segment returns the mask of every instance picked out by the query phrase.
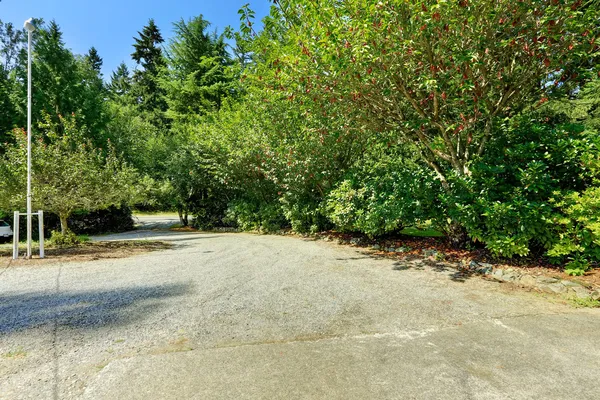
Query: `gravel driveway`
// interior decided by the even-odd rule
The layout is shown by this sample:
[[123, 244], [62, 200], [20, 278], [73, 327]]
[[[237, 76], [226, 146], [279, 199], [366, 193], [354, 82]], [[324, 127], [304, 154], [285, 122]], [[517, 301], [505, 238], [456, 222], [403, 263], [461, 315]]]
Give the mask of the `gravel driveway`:
[[479, 399], [599, 399], [600, 310], [578, 310], [526, 293], [507, 290], [503, 285], [474, 278], [460, 281], [450, 272], [368, 257], [348, 247], [288, 237], [230, 234], [153, 232], [126, 234], [122, 237], [158, 237], [176, 244], [173, 249], [120, 259], [16, 268], [3, 259], [0, 272], [0, 399]]

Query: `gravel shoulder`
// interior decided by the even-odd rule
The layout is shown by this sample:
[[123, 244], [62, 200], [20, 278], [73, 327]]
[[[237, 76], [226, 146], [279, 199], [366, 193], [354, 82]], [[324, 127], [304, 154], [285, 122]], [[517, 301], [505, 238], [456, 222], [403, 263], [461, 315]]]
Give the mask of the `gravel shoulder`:
[[171, 242], [174, 248], [126, 258], [52, 264], [39, 267], [11, 266], [0, 271], [0, 399], [51, 398], [61, 399], [222, 398], [326, 398], [547, 399], [596, 399], [600, 389], [595, 373], [600, 367], [600, 310], [578, 310], [531, 294], [507, 290], [505, 285], [474, 278], [455, 280], [452, 272], [424, 266], [407, 268], [398, 261], [372, 258], [348, 247], [298, 238], [244, 234], [184, 233], [139, 230], [116, 238], [148, 237]]

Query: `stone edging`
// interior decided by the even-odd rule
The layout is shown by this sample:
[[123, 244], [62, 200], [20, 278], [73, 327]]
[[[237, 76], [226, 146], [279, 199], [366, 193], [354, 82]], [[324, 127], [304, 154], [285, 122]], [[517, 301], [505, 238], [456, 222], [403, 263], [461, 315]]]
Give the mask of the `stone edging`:
[[[600, 288], [596, 289], [589, 289], [577, 282], [544, 276], [536, 276], [528, 274], [524, 274], [520, 271], [511, 268], [503, 269], [488, 263], [473, 261], [468, 262], [460, 261], [457, 267], [461, 270], [466, 270], [472, 273], [486, 276], [497, 281], [511, 283], [520, 286], [534, 289], [545, 293], [566, 295], [583, 300], [591, 300], [600, 301]], [[372, 244], [359, 237], [354, 237], [347, 240], [338, 238], [336, 243], [344, 245], [351, 245], [361, 247], [376, 251], [383, 251], [389, 253], [404, 253], [413, 250], [409, 247], [405, 246], [401, 246], [397, 248], [383, 246], [379, 243]], [[421, 249], [421, 255], [425, 258], [435, 260], [451, 267], [454, 266], [447, 262], [443, 262], [444, 254], [434, 249]], [[320, 238], [327, 242], [336, 240], [327, 235]]]
[[503, 269], [495, 267], [491, 264], [472, 261], [468, 264], [459, 263], [459, 268], [468, 270], [491, 278], [498, 281], [512, 283], [521, 286], [535, 289], [545, 293], [570, 295], [583, 300], [600, 300], [600, 290], [591, 290], [576, 282], [543, 276], [536, 276], [525, 274], [511, 268]]

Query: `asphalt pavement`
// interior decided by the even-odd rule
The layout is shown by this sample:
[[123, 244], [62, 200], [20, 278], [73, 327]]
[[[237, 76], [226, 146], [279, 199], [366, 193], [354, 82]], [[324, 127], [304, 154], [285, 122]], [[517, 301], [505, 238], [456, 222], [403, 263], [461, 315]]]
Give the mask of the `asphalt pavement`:
[[0, 399], [514, 399], [599, 399], [600, 383], [597, 377], [600, 364], [600, 309], [579, 309], [475, 277], [462, 279], [453, 270], [372, 257], [352, 248], [319, 241], [289, 237], [225, 233], [179, 233], [157, 230], [141, 230], [102, 239], [156, 239], [172, 241], [173, 249], [116, 259], [16, 267], [5, 263], [0, 271]]

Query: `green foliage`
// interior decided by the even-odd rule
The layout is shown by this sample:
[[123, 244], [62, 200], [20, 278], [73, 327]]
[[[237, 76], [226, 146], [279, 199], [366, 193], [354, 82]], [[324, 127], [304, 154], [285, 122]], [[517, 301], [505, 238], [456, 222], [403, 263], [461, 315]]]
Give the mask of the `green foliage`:
[[[55, 124], [59, 125], [61, 116], [74, 115], [79, 125], [85, 125], [95, 145], [100, 146], [105, 144], [106, 140], [104, 136], [106, 123], [105, 104], [105, 92], [102, 79], [88, 57], [76, 56], [65, 46], [61, 29], [56, 22], [52, 21], [48, 24], [38, 23], [33, 48], [32, 79], [35, 83], [32, 95], [32, 114], [34, 127], [48, 118]], [[27, 103], [27, 56], [25, 51], [21, 51], [9, 77], [11, 90], [10, 97], [12, 105], [12, 126], [26, 127]]]
[[565, 266], [567, 272], [574, 275], [581, 275], [590, 268], [590, 261], [600, 262], [600, 186], [592, 186], [582, 192], [570, 192], [559, 201], [555, 202], [555, 206], [560, 210], [561, 215], [554, 220], [560, 230], [557, 239], [552, 245], [548, 252], [548, 256], [569, 260]]
[[577, 298], [573, 298], [574, 299], [571, 299], [572, 303], [577, 307], [588, 308], [600, 308], [600, 300], [594, 300], [590, 298], [581, 299]]
[[[95, 210], [125, 203], [135, 201], [137, 194], [134, 184], [136, 177], [135, 171], [121, 162], [110, 148], [106, 152], [96, 148], [86, 137], [86, 130], [77, 126], [76, 119], [72, 118], [61, 118], [59, 125], [55, 124], [48, 117], [48, 122], [40, 126], [43, 132], [42, 136], [32, 140], [32, 182], [34, 207], [55, 213], [60, 217], [63, 234], [68, 230], [68, 217], [77, 209]], [[25, 204], [25, 194], [21, 184], [26, 181], [26, 138], [22, 131], [15, 130], [16, 144], [9, 147], [0, 164], [0, 206], [5, 209], [19, 209]]]
[[113, 99], [117, 100], [121, 99], [121, 100], [125, 99], [130, 92], [132, 83], [132, 79], [126, 65], [123, 61], [111, 75], [111, 80], [108, 86], [108, 89]]
[[[368, 126], [376, 130], [393, 130], [404, 140], [412, 143], [418, 148], [423, 159], [443, 181], [451, 173], [468, 176], [470, 160], [484, 153], [488, 140], [503, 133], [494, 126], [498, 118], [510, 116], [542, 100], [577, 77], [588, 78], [594, 73], [589, 63], [598, 55], [598, 47], [590, 38], [590, 28], [597, 23], [598, 0], [589, 3], [547, 0], [451, 1], [423, 0], [392, 2], [356, 0], [336, 1], [281, 0], [275, 9], [259, 42], [267, 60], [258, 67], [273, 96], [294, 98], [301, 104], [309, 104], [314, 113], [327, 112], [330, 127], [337, 126], [336, 118], [342, 117], [358, 126]], [[285, 40], [282, 44], [272, 39], [273, 25], [281, 25]], [[544, 84], [550, 78], [557, 83]]]
[[135, 42], [133, 46], [135, 50], [132, 54], [133, 59], [143, 69], [137, 69], [134, 74], [131, 89], [131, 93], [133, 101], [148, 120], [152, 122], [155, 126], [167, 126], [168, 122], [165, 117], [164, 113], [167, 109], [164, 91], [159, 84], [159, 77], [166, 66], [166, 61], [160, 46], [164, 41], [159, 29], [152, 18], [144, 28], [138, 33], [138, 37], [134, 38]]
[[82, 243], [79, 238], [76, 234], [71, 231], [64, 232], [54, 230], [51, 233], [50, 239], [48, 241], [48, 245], [59, 248], [73, 247], [78, 245]]
[[[533, 250], [550, 250], [548, 254], [555, 257], [584, 252], [590, 254], [595, 240], [593, 228], [598, 217], [597, 204], [592, 204], [593, 195], [597, 190], [593, 183], [598, 171], [590, 168], [600, 149], [600, 141], [594, 132], [584, 131], [581, 125], [566, 123], [554, 123], [547, 119], [530, 119], [523, 117], [505, 125], [505, 134], [491, 141], [486, 157], [479, 160], [472, 165], [473, 175], [467, 178], [456, 177], [452, 181], [452, 194], [443, 194], [442, 199], [449, 207], [448, 212], [450, 217], [464, 226], [473, 240], [483, 242], [495, 254], [508, 257], [515, 255], [528, 255]], [[581, 198], [580, 194], [588, 191], [591, 195]]]
[[186, 22], [182, 19], [174, 24], [175, 37], [171, 40], [168, 50], [169, 67], [162, 78], [161, 85], [165, 90], [169, 107], [168, 115], [176, 121], [184, 121], [190, 118], [196, 118], [211, 111], [220, 109], [225, 98], [232, 93], [231, 82], [232, 78], [231, 71], [227, 68], [230, 62], [223, 36], [208, 32], [209, 22], [198, 16]]
[[396, 146], [390, 148], [386, 145], [373, 145], [370, 150], [356, 165], [328, 196], [327, 207], [328, 216], [338, 229], [363, 232], [370, 236], [375, 236], [400, 231], [406, 226], [416, 226], [428, 220], [438, 221], [438, 226], [444, 222], [439, 220], [444, 213], [435, 197], [441, 190], [440, 182], [435, 180], [431, 172], [415, 160], [404, 147]]
[[98, 73], [100, 73], [103, 62], [102, 58], [99, 55], [96, 48], [92, 46], [89, 50], [85, 57], [85, 59], [90, 65], [90, 67]]
[[257, 231], [265, 233], [270, 233], [279, 231], [287, 224], [280, 205], [276, 203], [264, 204], [252, 203], [241, 199], [233, 201], [229, 204], [224, 222], [232, 224], [245, 231]]

